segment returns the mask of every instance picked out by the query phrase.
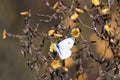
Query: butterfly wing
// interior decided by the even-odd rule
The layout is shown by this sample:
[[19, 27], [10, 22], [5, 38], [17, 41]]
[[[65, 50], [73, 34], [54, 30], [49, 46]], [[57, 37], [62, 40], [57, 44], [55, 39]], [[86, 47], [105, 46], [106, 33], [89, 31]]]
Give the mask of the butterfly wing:
[[61, 47], [65, 47], [71, 49], [73, 47], [75, 40], [75, 38], [71, 37], [66, 39], [65, 39], [58, 43], [58, 46]]
[[58, 44], [54, 44], [55, 47], [57, 52], [58, 52], [59, 56], [61, 59], [65, 59], [69, 57], [70, 57], [71, 53], [71, 50], [70, 50], [74, 44], [75, 38], [71, 37], [72, 38], [68, 38], [63, 40], [59, 43]]
[[58, 54], [61, 59], [65, 59], [69, 57], [70, 57], [71, 53], [70, 49], [65, 47], [59, 47], [58, 44], [54, 44], [55, 47], [57, 52], [58, 52]]

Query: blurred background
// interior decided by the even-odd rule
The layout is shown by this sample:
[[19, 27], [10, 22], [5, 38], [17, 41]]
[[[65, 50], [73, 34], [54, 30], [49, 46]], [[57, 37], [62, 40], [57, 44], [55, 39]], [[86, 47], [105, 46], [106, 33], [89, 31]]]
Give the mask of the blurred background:
[[[59, 21], [54, 21], [54, 20], [49, 23], [40, 22], [39, 21], [39, 18], [38, 18], [34, 15], [38, 13], [51, 15], [52, 13], [52, 11], [45, 5], [45, 1], [43, 0], [1, 0], [0, 5], [0, 80], [34, 80], [34, 78], [32, 73], [28, 66], [27, 66], [26, 62], [24, 58], [20, 53], [19, 47], [20, 48], [17, 44], [17, 40], [8, 38], [4, 40], [2, 38], [2, 33], [5, 28], [7, 31], [8, 32], [16, 34], [22, 34], [22, 33], [24, 26], [24, 17], [20, 15], [20, 12], [23, 11], [28, 11], [26, 10], [31, 9], [32, 11], [32, 25], [35, 26], [38, 22], [40, 23], [39, 31], [45, 32], [46, 31], [52, 26], [58, 22]], [[91, 24], [89, 18], [86, 18], [89, 16], [84, 15], [86, 16], [80, 16], [83, 21], [89, 25]], [[90, 0], [85, 0], [83, 1], [81, 0], [81, 6], [85, 5], [92, 6], [88, 3], [90, 3]], [[89, 33], [91, 33], [83, 28], [83, 34], [87, 36], [84, 37], [87, 38]], [[58, 0], [48, 0], [51, 4], [51, 5], [55, 3]], [[70, 5], [71, 4], [71, 0], [64, 0], [66, 4]], [[92, 67], [91, 71], [95, 70], [94, 69], [92, 65], [95, 63], [89, 65], [92, 66]], [[92, 73], [95, 75], [97, 75], [95, 71]], [[87, 33], [85, 32], [87, 31]], [[90, 78], [88, 79], [90, 80]]]
[[[8, 38], [4, 40], [2, 39], [2, 35], [3, 29], [6, 29], [7, 31], [8, 32], [16, 34], [21, 34], [24, 26], [24, 17], [20, 15], [20, 12], [23, 11], [28, 11], [28, 9], [31, 9], [33, 14], [36, 14], [36, 12], [47, 13], [46, 11], [50, 10], [45, 6], [45, 4], [44, 0], [13, 0], [1, 0], [0, 3], [0, 80], [34, 80], [33, 75], [31, 71], [27, 65], [25, 60], [23, 56], [20, 53], [19, 48], [17, 44], [17, 40], [12, 39], [8, 39]], [[41, 23], [42, 26], [39, 27], [40, 30], [45, 30], [45, 29], [47, 25], [45, 27], [45, 23]], [[33, 15], [33, 25], [37, 23]], [[55, 0], [50, 0], [53, 1]]]

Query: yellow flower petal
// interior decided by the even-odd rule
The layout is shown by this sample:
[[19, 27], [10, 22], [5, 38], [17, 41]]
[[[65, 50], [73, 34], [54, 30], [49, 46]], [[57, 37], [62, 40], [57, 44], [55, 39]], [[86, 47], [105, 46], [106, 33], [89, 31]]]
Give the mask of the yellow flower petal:
[[23, 11], [25, 12], [20, 12], [20, 15], [24, 16], [28, 16], [29, 14], [29, 12], [27, 11]]
[[52, 52], [56, 51], [55, 46], [54, 48], [54, 44], [51, 44], [49, 48], [49, 51]]
[[110, 39], [110, 42], [114, 43], [116, 42], [112, 39]]
[[5, 29], [4, 28], [3, 32], [2, 36], [3, 34], [2, 38], [5, 39], [7, 38], [7, 33]]
[[58, 6], [58, 2], [56, 2], [52, 8], [54, 9], [58, 8], [59, 4]]
[[54, 33], [54, 37], [59, 38], [63, 36], [60, 34]]
[[84, 13], [84, 11], [83, 10], [79, 8], [75, 8], [75, 10], [79, 13]]
[[52, 68], [56, 69], [60, 67], [61, 65], [60, 66], [60, 61], [58, 60], [53, 60], [51, 64]]
[[108, 32], [110, 32], [111, 29], [109, 25], [106, 24], [104, 27], [104, 29]]
[[64, 67], [62, 68], [64, 72], [68, 72], [68, 68], [66, 67]]
[[80, 33], [80, 32], [79, 28], [73, 28], [71, 32], [71, 35], [76, 38], [79, 37]]
[[96, 6], [100, 5], [100, 0], [92, 0], [92, 3]]
[[110, 10], [108, 9], [110, 8], [104, 8], [106, 9], [102, 9], [101, 13], [104, 14], [108, 14]]
[[78, 13], [75, 12], [73, 15], [71, 15], [70, 19], [74, 20], [78, 19], [79, 16]]
[[51, 29], [53, 30], [49, 30], [48, 32], [48, 36], [52, 36], [54, 34], [55, 30]]

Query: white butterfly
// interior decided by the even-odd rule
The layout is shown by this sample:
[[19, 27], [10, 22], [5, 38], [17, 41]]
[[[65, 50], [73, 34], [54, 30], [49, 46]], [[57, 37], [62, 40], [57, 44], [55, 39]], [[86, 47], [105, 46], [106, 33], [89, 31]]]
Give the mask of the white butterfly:
[[56, 49], [57, 53], [58, 51], [59, 56], [61, 59], [65, 59], [71, 56], [71, 52], [72, 53], [70, 49], [73, 47], [75, 40], [75, 38], [74, 37], [70, 37], [70, 38], [65, 39], [58, 43], [59, 44], [54, 43], [54, 45]]

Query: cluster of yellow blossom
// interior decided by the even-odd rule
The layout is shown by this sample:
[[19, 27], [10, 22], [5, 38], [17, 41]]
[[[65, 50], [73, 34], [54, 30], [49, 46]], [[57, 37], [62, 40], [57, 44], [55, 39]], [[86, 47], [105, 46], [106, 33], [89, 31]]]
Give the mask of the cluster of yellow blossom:
[[70, 19], [75, 20], [79, 17], [79, 14], [75, 12], [73, 15], [71, 15]]
[[107, 8], [102, 9], [101, 12], [103, 14], [108, 14], [110, 11], [110, 9], [106, 7]]
[[80, 13], [84, 13], [84, 11], [83, 10], [79, 8], [75, 8], [76, 12], [80, 14]]
[[110, 27], [112, 26], [107, 24], [105, 25], [104, 26], [105, 31], [106, 30], [108, 34], [114, 35], [115, 33], [115, 32], [114, 28]]
[[104, 27], [104, 29], [108, 32], [110, 32], [111, 29], [109, 25], [106, 24]]
[[62, 37], [62, 35], [58, 33], [57, 32], [56, 34], [54, 29], [52, 29], [48, 31], [48, 36], [55, 36], [53, 37], [58, 38]]
[[[71, 32], [71, 35], [76, 38], [78, 38], [80, 34], [80, 32], [79, 28], [73, 28]], [[52, 36], [53, 34], [55, 35], [54, 36], [58, 38], [62, 36], [61, 34], [56, 34], [53, 33], [56, 31], [54, 30], [49, 30], [48, 32], [48, 36]], [[49, 48], [49, 51], [52, 52], [56, 51], [56, 50], [53, 43], [52, 43]], [[75, 46], [73, 46], [73, 48], [71, 50], [73, 53], [77, 51], [77, 47]]]
[[49, 51], [52, 52], [56, 51], [56, 50], [53, 43], [52, 43], [49, 48]]
[[60, 60], [53, 60], [51, 63], [51, 67], [54, 69], [62, 68], [64, 72], [68, 72], [68, 68], [75, 64], [75, 61], [71, 58], [69, 58], [65, 60], [65, 66], [62, 66], [60, 62]]
[[76, 12], [73, 12], [75, 13], [71, 15], [70, 19], [73, 20], [77, 20], [79, 16], [80, 13], [84, 13], [85, 12], [81, 9], [77, 8], [75, 8]]
[[55, 69], [59, 68], [61, 65], [59, 60], [53, 60], [51, 64], [52, 68]]
[[59, 3], [57, 1], [53, 6], [53, 7], [51, 8], [56, 9], [59, 7]]
[[51, 66], [53, 69], [57, 69], [61, 67], [64, 72], [68, 72], [68, 68], [66, 67], [62, 67], [60, 61], [58, 60], [54, 60], [51, 62]]
[[95, 6], [99, 6], [100, 4], [100, 0], [93, 0], [91, 1]]
[[[58, 33], [57, 32], [56, 34], [54, 29], [52, 29], [48, 31], [48, 36], [55, 36], [53, 37], [58, 38], [62, 37], [62, 35]], [[78, 38], [80, 34], [80, 32], [79, 28], [73, 28], [71, 32], [71, 35], [76, 38]]]

